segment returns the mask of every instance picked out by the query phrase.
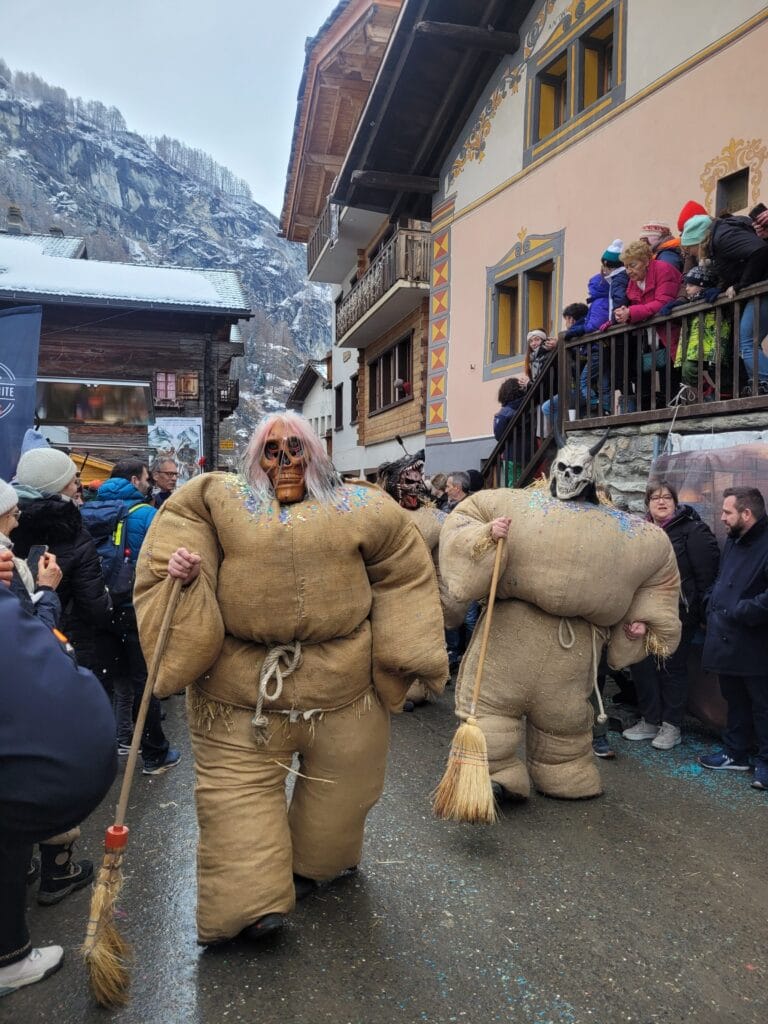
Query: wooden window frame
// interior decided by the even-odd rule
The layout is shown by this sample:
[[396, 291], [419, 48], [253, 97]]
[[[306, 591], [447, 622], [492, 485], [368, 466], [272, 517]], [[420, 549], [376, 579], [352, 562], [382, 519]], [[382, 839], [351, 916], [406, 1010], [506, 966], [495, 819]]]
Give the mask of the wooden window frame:
[[176, 374], [176, 397], [179, 399], [195, 399], [199, 398], [199, 373], [196, 371], [190, 371]]
[[[591, 9], [578, 14], [551, 34], [551, 41], [547, 41], [528, 59], [525, 112], [523, 167], [527, 167], [580, 138], [599, 124], [622, 104], [626, 97], [627, 73], [627, 0], [596, 0]], [[551, 76], [551, 71], [564, 57], [567, 65], [565, 108], [565, 118], [550, 124], [542, 107], [542, 86], [550, 84], [553, 78], [563, 86], [562, 75]], [[585, 82], [585, 65], [587, 51], [598, 51], [600, 67], [597, 71], [604, 79], [600, 87], [600, 95], [593, 97]], [[610, 34], [604, 39], [594, 35], [610, 22]], [[605, 79], [609, 65], [611, 82]], [[596, 84], [591, 91], [598, 91]]]
[[154, 393], [156, 401], [177, 401], [177, 377], [175, 371], [155, 371], [154, 376]]
[[[576, 114], [589, 108], [611, 92], [615, 84], [615, 54], [617, 29], [615, 11], [612, 9], [589, 28], [578, 40], [578, 65], [579, 69]], [[597, 73], [598, 83], [596, 95], [590, 98], [586, 97], [586, 70], [587, 50], [597, 55], [598, 68]], [[610, 36], [604, 39], [597, 37], [593, 33], [609, 20], [612, 22]], [[606, 82], [606, 71], [610, 67], [610, 76]]]
[[[570, 101], [569, 88], [571, 53], [571, 48], [566, 48], [547, 64], [536, 76], [536, 113], [534, 141], [539, 142], [545, 139], [567, 123], [569, 116], [569, 105]], [[541, 121], [542, 101], [542, 87], [552, 88], [554, 92], [552, 125], [546, 131], [542, 131]], [[565, 59], [565, 68], [560, 74], [551, 74], [551, 68]]]
[[[547, 257], [539, 264], [514, 272], [496, 284], [494, 336], [492, 351], [492, 361], [510, 360], [524, 356], [524, 340], [530, 330], [541, 328], [549, 334], [553, 333], [556, 325], [553, 323], [555, 267], [551, 257]], [[516, 294], [515, 308], [516, 312], [515, 321], [511, 326], [510, 352], [501, 351], [499, 343], [499, 334], [501, 323], [500, 299], [503, 294], [514, 290]], [[534, 323], [530, 321], [530, 307], [529, 284], [531, 280], [545, 282], [549, 286], [544, 295], [544, 323]]]
[[354, 426], [358, 423], [359, 415], [359, 374], [357, 373], [350, 376], [350, 426]]
[[[750, 167], [745, 167], [722, 177], [718, 179], [715, 192], [715, 213], [718, 217], [724, 212], [737, 213], [748, 208], [750, 201]], [[738, 207], [727, 200], [726, 196], [737, 178], [741, 181], [743, 180], [745, 203]]]
[[[413, 399], [413, 330], [402, 336], [384, 351], [368, 362], [368, 417], [375, 416]], [[394, 382], [397, 378], [409, 381], [411, 385], [410, 392], [397, 397]], [[402, 372], [407, 368], [407, 376]]]
[[[521, 370], [524, 357], [525, 338], [528, 331], [539, 327], [552, 334], [558, 330], [562, 300], [562, 285], [565, 247], [565, 231], [561, 230], [553, 233], [525, 235], [495, 265], [486, 267], [486, 314], [483, 332], [483, 381], [498, 380], [502, 374], [513, 374]], [[518, 297], [517, 332], [510, 355], [500, 350], [499, 341], [500, 320], [499, 297], [515, 280]], [[531, 284], [537, 277], [546, 277], [549, 287], [543, 301], [541, 313], [547, 322], [533, 322]]]

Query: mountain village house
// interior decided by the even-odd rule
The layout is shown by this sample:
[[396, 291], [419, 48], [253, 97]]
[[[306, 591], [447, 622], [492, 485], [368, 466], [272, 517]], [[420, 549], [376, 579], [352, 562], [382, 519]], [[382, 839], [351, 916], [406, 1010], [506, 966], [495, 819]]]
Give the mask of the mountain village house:
[[[374, 4], [340, 4], [308, 49], [282, 224], [289, 237], [300, 238], [294, 214], [300, 195], [311, 201], [303, 209], [310, 275], [338, 286], [334, 372], [352, 363], [358, 438], [364, 457], [333, 448], [342, 469], [357, 461], [366, 472], [390, 454], [393, 434], [411, 435], [417, 448], [423, 423], [429, 471], [484, 467], [488, 480], [502, 482], [503, 466], [514, 463], [517, 482], [529, 480], [548, 453], [538, 409], [557, 393], [569, 396], [578, 386], [578, 345], [561, 343], [500, 446], [490, 431], [500, 381], [522, 371], [524, 339], [532, 327], [557, 335], [564, 306], [585, 299], [588, 279], [600, 269], [600, 256], [614, 238], [630, 243], [648, 221], [666, 221], [676, 235], [678, 212], [691, 199], [712, 213], [745, 212], [759, 201], [768, 148], [762, 99], [768, 84], [768, 10], [757, 0], [691, 6], [658, 0], [540, 0], [513, 4], [497, 0], [405, 0], [363, 108], [340, 165], [329, 119], [322, 119], [322, 63], [341, 53], [353, 26], [341, 21]], [[612, 478], [620, 500], [634, 501], [648, 467], [672, 425], [683, 434], [768, 426], [768, 399], [731, 368], [738, 363], [738, 325], [746, 304], [768, 291], [759, 284], [715, 305], [718, 322], [736, 325], [727, 344], [722, 332], [709, 387], [702, 376], [686, 403], [677, 402], [672, 374], [660, 369], [649, 398], [640, 394], [639, 375], [615, 359], [616, 348], [629, 343], [653, 360], [680, 319], [588, 337], [610, 379], [610, 407], [586, 412], [573, 401], [559, 403], [564, 430], [611, 429]], [[303, 177], [313, 154], [334, 153], [314, 191]], [[352, 418], [349, 404], [342, 402], [340, 434]], [[328, 110], [343, 109], [341, 96], [334, 96]], [[330, 191], [330, 206], [322, 206], [322, 190]]]
[[314, 39], [308, 41], [299, 95], [281, 225], [284, 234], [293, 241], [306, 241], [309, 279], [334, 285], [335, 333], [330, 382], [333, 392], [331, 443], [334, 462], [344, 476], [375, 476], [378, 465], [403, 454], [395, 435], [401, 435], [410, 451], [424, 446], [430, 245], [428, 225], [407, 217], [396, 222], [381, 212], [336, 206], [331, 200], [332, 187], [345, 159], [401, 5], [401, 0], [344, 0], [338, 3]]
[[37, 416], [41, 428], [55, 444], [62, 444], [73, 451], [114, 460], [131, 453], [150, 456], [149, 430], [158, 446], [164, 446], [163, 421], [202, 423], [202, 451], [207, 469], [219, 465], [219, 425], [238, 405], [238, 381], [230, 377], [231, 359], [242, 354], [242, 345], [230, 339], [238, 321], [252, 316], [237, 274], [230, 271], [192, 270], [89, 261], [83, 239], [20, 233], [18, 218], [10, 218], [10, 231], [0, 234], [0, 309], [40, 304], [43, 311], [39, 354]]

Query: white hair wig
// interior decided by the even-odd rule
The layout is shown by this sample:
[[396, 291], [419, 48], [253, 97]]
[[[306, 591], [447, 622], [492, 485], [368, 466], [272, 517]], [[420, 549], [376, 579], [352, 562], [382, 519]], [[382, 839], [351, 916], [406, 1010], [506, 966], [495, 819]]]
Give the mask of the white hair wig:
[[284, 424], [287, 435], [297, 437], [301, 442], [304, 452], [306, 468], [305, 477], [307, 496], [319, 502], [328, 502], [334, 499], [341, 480], [322, 443], [306, 418], [292, 410], [268, 415], [261, 420], [254, 432], [240, 464], [240, 471], [248, 482], [259, 504], [275, 500], [275, 493], [269, 478], [260, 464], [268, 436], [276, 423]]

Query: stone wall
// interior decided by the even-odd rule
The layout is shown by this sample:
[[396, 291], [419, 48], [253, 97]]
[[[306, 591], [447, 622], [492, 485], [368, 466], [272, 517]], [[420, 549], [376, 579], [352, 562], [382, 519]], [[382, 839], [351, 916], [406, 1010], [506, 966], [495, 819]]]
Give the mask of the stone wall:
[[[611, 428], [608, 439], [598, 456], [603, 479], [611, 488], [613, 499], [618, 507], [638, 512], [644, 510], [644, 492], [654, 459], [663, 452], [670, 432], [671, 420], [666, 422]], [[731, 431], [764, 430], [768, 428], [768, 413], [761, 412], [715, 417], [692, 418], [677, 421], [672, 428], [675, 434], [711, 434]], [[568, 438], [591, 445], [602, 436], [603, 431], [568, 431]]]

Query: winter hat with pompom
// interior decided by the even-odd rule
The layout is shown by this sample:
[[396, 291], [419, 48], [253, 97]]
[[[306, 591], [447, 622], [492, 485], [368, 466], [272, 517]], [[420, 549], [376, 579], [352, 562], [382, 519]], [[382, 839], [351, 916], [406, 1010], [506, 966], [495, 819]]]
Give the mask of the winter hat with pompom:
[[607, 248], [602, 255], [601, 260], [602, 262], [613, 265], [617, 267], [621, 265], [620, 255], [624, 247], [624, 242], [620, 239], [615, 239]]

